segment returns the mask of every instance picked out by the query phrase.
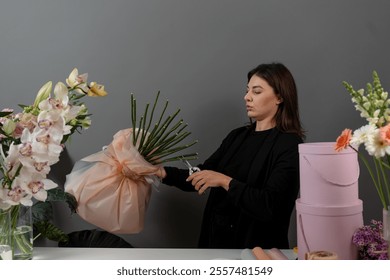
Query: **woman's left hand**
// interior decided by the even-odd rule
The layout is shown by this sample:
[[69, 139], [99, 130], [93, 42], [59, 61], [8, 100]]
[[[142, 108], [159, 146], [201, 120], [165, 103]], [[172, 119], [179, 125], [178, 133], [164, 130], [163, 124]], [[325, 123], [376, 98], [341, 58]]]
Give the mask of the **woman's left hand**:
[[209, 170], [204, 170], [196, 172], [195, 172], [186, 179], [186, 181], [191, 181], [191, 183], [195, 188], [198, 192], [199, 194], [203, 194], [209, 187], [222, 187], [226, 190], [230, 189], [229, 188], [229, 184], [232, 179], [232, 178], [221, 173]]

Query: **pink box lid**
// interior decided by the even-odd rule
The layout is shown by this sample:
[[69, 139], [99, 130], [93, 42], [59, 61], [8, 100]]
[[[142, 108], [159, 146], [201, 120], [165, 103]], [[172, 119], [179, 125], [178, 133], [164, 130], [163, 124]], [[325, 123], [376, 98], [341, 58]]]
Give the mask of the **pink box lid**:
[[319, 216], [341, 216], [352, 215], [363, 212], [363, 204], [362, 200], [358, 199], [355, 204], [342, 206], [328, 206], [311, 204], [301, 203], [300, 199], [296, 199], [296, 211], [300, 213], [302, 213]]
[[339, 152], [335, 151], [335, 143], [337, 142], [314, 142], [310, 143], [303, 143], [298, 145], [299, 153], [312, 154], [335, 154], [335, 155], [339, 154], [343, 154], [356, 153], [356, 151], [349, 147]]

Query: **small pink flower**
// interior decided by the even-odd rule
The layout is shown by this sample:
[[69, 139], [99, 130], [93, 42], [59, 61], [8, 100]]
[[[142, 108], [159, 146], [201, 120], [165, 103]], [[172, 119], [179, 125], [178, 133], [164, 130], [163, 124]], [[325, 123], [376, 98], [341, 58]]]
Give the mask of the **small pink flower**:
[[385, 126], [380, 128], [380, 130], [379, 137], [382, 142], [386, 145], [390, 145], [390, 124], [388, 124]]
[[335, 149], [338, 153], [339, 152], [348, 147], [349, 144], [352, 137], [352, 130], [350, 129], [344, 129], [341, 135], [336, 139]]

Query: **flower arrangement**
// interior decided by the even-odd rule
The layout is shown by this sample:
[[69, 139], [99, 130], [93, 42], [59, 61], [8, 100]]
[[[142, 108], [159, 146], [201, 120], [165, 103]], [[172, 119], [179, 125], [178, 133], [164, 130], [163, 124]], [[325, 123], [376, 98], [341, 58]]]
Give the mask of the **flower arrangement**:
[[[388, 94], [382, 87], [378, 74], [374, 71], [372, 75], [373, 79], [373, 83], [368, 83], [366, 91], [364, 89], [356, 90], [348, 82], [343, 82], [345, 87], [352, 97], [352, 101], [355, 105], [356, 110], [360, 111], [360, 115], [367, 120], [367, 124], [354, 131], [350, 129], [344, 129], [336, 141], [335, 148], [336, 151], [341, 151], [349, 146], [356, 151], [368, 170], [375, 187], [378, 194], [384, 210], [390, 210], [390, 184], [388, 174], [390, 167], [390, 100]], [[372, 157], [373, 163], [373, 168], [363, 154], [358, 151], [360, 145], [363, 144], [367, 153]]]
[[[185, 145], [178, 146], [178, 144], [192, 133], [184, 130], [188, 125], [181, 119], [172, 125], [172, 123], [178, 115], [181, 109], [178, 109], [172, 114], [168, 116], [163, 120], [169, 101], [166, 101], [161, 114], [151, 130], [151, 126], [155, 110], [158, 103], [160, 92], [158, 92], [151, 110], [150, 115], [148, 114], [150, 105], [148, 102], [145, 107], [144, 112], [137, 124], [137, 103], [132, 93], [131, 96], [131, 116], [133, 133], [132, 136], [132, 141], [134, 145], [145, 160], [154, 165], [183, 159], [189, 160], [197, 158], [197, 153], [178, 155], [176, 153], [188, 148], [197, 143], [197, 140]], [[170, 156], [175, 153], [176, 155]]]
[[365, 225], [356, 230], [353, 236], [352, 241], [358, 248], [359, 258], [365, 260], [388, 260], [388, 244], [386, 240], [385, 241], [382, 234], [383, 230], [383, 225], [381, 221], [371, 220], [370, 225]]
[[[172, 113], [167, 113], [168, 99], [161, 108], [157, 108], [160, 92], [158, 92], [152, 106], [148, 103], [140, 116], [137, 115], [137, 101], [132, 93], [131, 98], [131, 121], [132, 127], [120, 130], [113, 136], [113, 141], [108, 145], [104, 146], [103, 150], [88, 156], [76, 163], [71, 173], [66, 176], [65, 191], [73, 195], [78, 203], [77, 212], [79, 216], [88, 222], [111, 233], [130, 234], [139, 233], [144, 227], [144, 222], [152, 191], [152, 186], [158, 186], [160, 181], [157, 175], [163, 163], [178, 160], [190, 160], [197, 157], [197, 153], [183, 153], [183, 151], [195, 144], [196, 140], [186, 144], [181, 144], [191, 133], [186, 130], [187, 124], [181, 119], [177, 120], [180, 108]], [[157, 112], [161, 109], [161, 114]]]
[[52, 81], [45, 83], [38, 92], [32, 105], [19, 105], [23, 111], [15, 113], [13, 109], [3, 109], [0, 113], [0, 170], [2, 177], [0, 181], [0, 211], [11, 211], [14, 223], [19, 211], [19, 206], [32, 206], [34, 223], [34, 227], [44, 236], [54, 241], [66, 241], [67, 235], [50, 223], [52, 212], [50, 201], [66, 201], [73, 211], [76, 207], [76, 201], [72, 196], [66, 193], [51, 180], [47, 178], [52, 165], [58, 162], [65, 143], [74, 132], [78, 132], [89, 127], [91, 123], [90, 115], [87, 108], [81, 100], [84, 96], [105, 96], [107, 93], [102, 85], [95, 82], [87, 83], [88, 74], [79, 74], [76, 67], [66, 80], [66, 85], [59, 81], [55, 86], [52, 94]]

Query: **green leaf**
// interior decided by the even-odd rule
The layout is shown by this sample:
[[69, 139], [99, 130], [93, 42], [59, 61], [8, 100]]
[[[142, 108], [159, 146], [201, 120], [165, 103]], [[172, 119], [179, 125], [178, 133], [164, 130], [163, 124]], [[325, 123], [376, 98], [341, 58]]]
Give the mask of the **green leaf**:
[[58, 188], [51, 189], [47, 191], [48, 196], [47, 197], [46, 201], [66, 201], [66, 195], [65, 191], [61, 188], [57, 187]]
[[33, 224], [36, 227], [37, 231], [41, 233], [42, 236], [50, 240], [58, 242], [68, 242], [69, 238], [69, 236], [59, 228], [47, 221], [41, 221]]
[[53, 216], [53, 208], [51, 203], [47, 201], [43, 202], [41, 201], [37, 201], [32, 207], [32, 213], [33, 223], [39, 222], [42, 221], [47, 221], [52, 220]]
[[48, 195], [46, 202], [49, 201], [55, 201], [66, 202], [72, 213], [76, 213], [77, 205], [77, 201], [73, 195], [64, 191], [63, 189], [58, 187], [58, 188], [51, 189], [47, 191]]
[[68, 233], [69, 239], [67, 242], [59, 242], [58, 247], [93, 247], [98, 248], [96, 247], [105, 248], [132, 248], [133, 246], [120, 237], [105, 231], [95, 230], [85, 230], [73, 232], [69, 234]]
[[0, 117], [4, 117], [9, 115], [13, 113], [14, 112], [0, 112]]
[[76, 213], [76, 212], [78, 205], [76, 198], [71, 194], [69, 193], [65, 193], [66, 197], [66, 201], [72, 213]]

